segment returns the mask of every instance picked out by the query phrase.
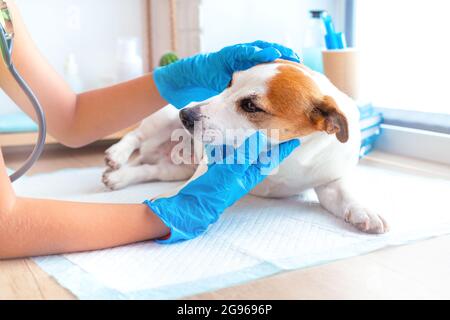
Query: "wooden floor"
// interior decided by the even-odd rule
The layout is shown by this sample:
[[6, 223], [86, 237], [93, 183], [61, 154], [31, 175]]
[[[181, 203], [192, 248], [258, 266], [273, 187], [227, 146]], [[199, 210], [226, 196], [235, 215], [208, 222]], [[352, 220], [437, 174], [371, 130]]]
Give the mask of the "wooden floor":
[[[193, 297], [189, 299], [450, 299], [450, 235], [401, 247], [386, 249], [370, 254], [315, 267], [278, 275], [256, 281], [243, 285]], [[75, 299], [72, 294], [60, 286], [29, 259], [0, 262], [0, 299]], [[98, 146], [75, 151], [51, 147], [31, 173], [48, 172], [69, 167], [76, 168], [102, 165], [103, 159], [102, 152], [106, 147]], [[17, 150], [13, 152], [7, 151], [5, 156], [8, 167], [17, 168], [25, 157], [27, 150]]]

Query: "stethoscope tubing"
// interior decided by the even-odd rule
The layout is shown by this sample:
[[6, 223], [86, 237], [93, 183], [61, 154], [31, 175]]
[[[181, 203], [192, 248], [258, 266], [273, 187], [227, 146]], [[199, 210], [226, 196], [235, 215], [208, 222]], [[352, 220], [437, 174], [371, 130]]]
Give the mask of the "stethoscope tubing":
[[11, 41], [9, 45], [2, 27], [0, 39], [4, 48], [7, 48], [4, 53], [5, 62], [11, 74], [17, 83], [26, 95], [35, 110], [37, 122], [39, 126], [39, 131], [36, 145], [32, 152], [21, 168], [20, 168], [10, 176], [11, 183], [16, 181], [28, 172], [41, 156], [44, 150], [46, 138], [47, 128], [45, 114], [36, 96], [24, 79], [20, 75], [16, 69], [12, 61], [12, 57], [13, 39], [9, 40]]

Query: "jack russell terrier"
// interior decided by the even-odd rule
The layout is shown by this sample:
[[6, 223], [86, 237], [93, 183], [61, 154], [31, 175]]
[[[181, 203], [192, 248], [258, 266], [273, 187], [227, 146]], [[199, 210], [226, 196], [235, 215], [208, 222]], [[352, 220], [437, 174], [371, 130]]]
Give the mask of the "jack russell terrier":
[[[298, 195], [309, 189], [314, 189], [322, 206], [331, 213], [351, 224], [363, 232], [380, 234], [388, 231], [387, 223], [380, 215], [364, 207], [352, 196], [352, 192], [345, 182], [345, 176], [358, 164], [361, 137], [359, 123], [359, 112], [355, 102], [338, 89], [322, 74], [315, 72], [300, 64], [279, 60], [273, 63], [263, 64], [235, 74], [229, 88], [219, 95], [203, 103], [187, 107], [180, 112], [173, 107], [167, 107], [143, 121], [140, 127], [127, 135], [118, 143], [106, 151], [106, 162], [109, 167], [104, 174], [103, 183], [113, 191], [134, 184], [152, 181], [175, 181], [193, 179], [196, 171], [203, 172], [206, 164], [184, 164], [173, 151], [177, 144], [171, 138], [174, 131], [184, 128], [183, 132], [190, 132], [189, 139], [212, 143], [217, 132], [247, 130], [278, 130], [278, 142], [296, 138], [301, 139], [302, 145], [283, 163], [275, 174], [271, 175], [251, 193], [256, 196], [281, 198]], [[136, 159], [129, 160], [136, 149], [141, 151]], [[197, 123], [201, 124], [201, 130], [193, 130]], [[202, 153], [196, 152], [194, 156], [202, 158]]]

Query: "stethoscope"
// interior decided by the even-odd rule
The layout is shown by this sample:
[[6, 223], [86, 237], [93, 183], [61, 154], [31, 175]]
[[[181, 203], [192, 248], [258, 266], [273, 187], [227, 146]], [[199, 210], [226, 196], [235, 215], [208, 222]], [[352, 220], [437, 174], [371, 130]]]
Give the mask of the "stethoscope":
[[39, 133], [37, 143], [33, 151], [23, 166], [10, 176], [10, 180], [13, 182], [17, 180], [25, 174], [35, 163], [39, 158], [44, 150], [46, 135], [46, 121], [44, 112], [36, 96], [24, 80], [18, 73], [12, 61], [12, 54], [14, 35], [14, 30], [12, 21], [6, 1], [0, 0], [0, 48], [3, 59], [10, 72], [18, 84], [25, 93], [35, 110], [38, 124], [39, 126]]

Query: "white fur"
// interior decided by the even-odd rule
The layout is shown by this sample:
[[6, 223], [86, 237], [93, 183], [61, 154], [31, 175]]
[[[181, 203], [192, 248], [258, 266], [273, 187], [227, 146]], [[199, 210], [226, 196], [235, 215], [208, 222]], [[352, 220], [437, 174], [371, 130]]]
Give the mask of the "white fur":
[[[334, 135], [318, 132], [301, 139], [302, 144], [280, 167], [277, 173], [270, 176], [251, 193], [258, 196], [282, 198], [297, 195], [308, 189], [314, 188], [323, 207], [333, 214], [345, 220], [364, 232], [383, 233], [388, 230], [386, 222], [378, 215], [365, 208], [354, 199], [344, 181], [347, 173], [355, 167], [358, 162], [360, 143], [359, 113], [355, 104], [350, 98], [340, 91], [324, 76], [318, 73], [310, 75], [324, 95], [332, 96], [347, 118], [349, 126], [349, 142], [341, 144]], [[177, 110], [170, 106], [145, 120], [139, 128], [128, 135], [117, 144], [106, 151], [106, 161], [109, 167], [103, 178], [104, 183], [113, 190], [132, 184], [156, 180], [168, 181], [194, 179], [206, 172], [206, 166], [202, 163], [198, 168], [194, 165], [174, 165], [171, 158], [171, 151], [175, 144], [169, 140], [173, 131], [182, 127]], [[225, 142], [217, 139], [217, 133], [232, 129], [238, 137], [243, 129], [251, 130], [239, 137], [239, 141], [244, 141], [254, 127], [244, 116], [236, 111], [234, 104], [241, 98], [252, 94], [263, 95], [267, 92], [266, 82], [278, 72], [276, 64], [266, 64], [235, 74], [232, 87], [223, 93], [196, 107], [201, 112], [202, 135], [194, 138], [208, 143], [221, 144]], [[135, 160], [128, 162], [131, 155], [138, 148], [141, 155]], [[202, 157], [201, 152], [197, 149], [195, 157]], [[175, 195], [180, 188], [165, 196]]]

